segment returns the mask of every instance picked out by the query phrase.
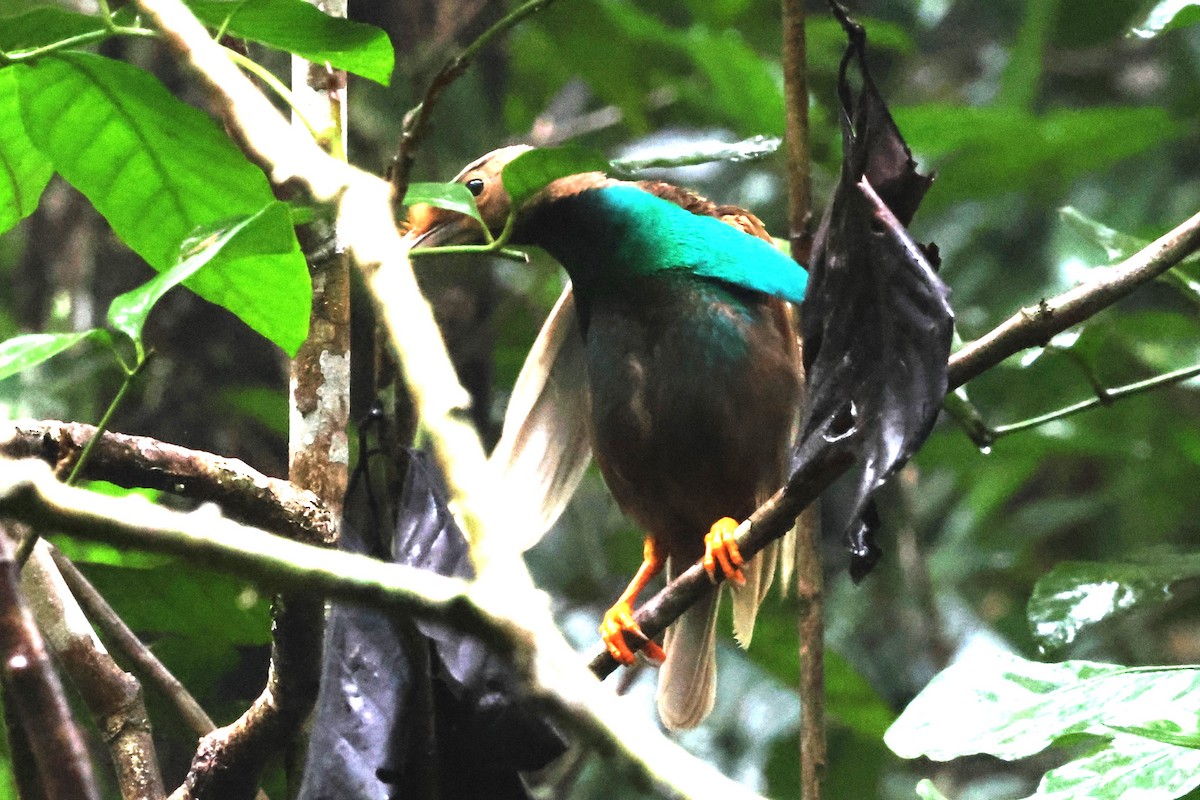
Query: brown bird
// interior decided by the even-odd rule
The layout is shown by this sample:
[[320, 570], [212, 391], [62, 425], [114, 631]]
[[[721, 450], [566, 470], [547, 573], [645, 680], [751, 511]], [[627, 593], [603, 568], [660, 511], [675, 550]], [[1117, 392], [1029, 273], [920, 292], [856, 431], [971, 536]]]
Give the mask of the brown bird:
[[[545, 526], [558, 513], [585, 466], [588, 443], [616, 503], [645, 530], [643, 565], [604, 619], [600, 631], [610, 653], [624, 665], [635, 659], [626, 637], [645, 639], [631, 615], [638, 592], [665, 566], [672, 577], [701, 558], [711, 576], [719, 570], [734, 583], [734, 630], [739, 643], [748, 646], [757, 612], [779, 561], [786, 580], [794, 564], [794, 537], [790, 535], [744, 564], [732, 535], [737, 525], [782, 484], [804, 394], [796, 305], [803, 297], [808, 274], [774, 246], [758, 218], [741, 209], [715, 204], [684, 189], [656, 181], [626, 182], [590, 171], [555, 180], [516, 210], [511, 243], [541, 246], [564, 267], [572, 281], [574, 312], [568, 295], [541, 337], [550, 356], [525, 370], [513, 401], [532, 422], [515, 420], [511, 407], [501, 445], [502, 459], [556, 461], [528, 466], [537, 487], [552, 497], [543, 502]], [[668, 628], [662, 648], [646, 641], [646, 654], [662, 663], [658, 696], [659, 715], [669, 728], [695, 727], [713, 708], [716, 687], [715, 628], [719, 592], [713, 591]], [[506, 147], [479, 158], [454, 178], [472, 191], [483, 219], [495, 235], [504, 227], [511, 207], [499, 173], [529, 147]], [[411, 208], [409, 240], [416, 246], [484, 241], [478, 222], [467, 216], [427, 206]], [[546, 361], [555, 355], [567, 367], [549, 367]], [[547, 395], [556, 401], [553, 411], [542, 401]]]

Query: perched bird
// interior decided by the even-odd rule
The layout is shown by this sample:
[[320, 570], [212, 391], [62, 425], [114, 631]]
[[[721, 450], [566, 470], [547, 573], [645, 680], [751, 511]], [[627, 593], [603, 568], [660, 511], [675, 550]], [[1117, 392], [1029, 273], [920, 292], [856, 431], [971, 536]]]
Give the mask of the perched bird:
[[[665, 566], [671, 577], [702, 558], [711, 576], [719, 570], [734, 583], [734, 635], [748, 645], [757, 611], [779, 559], [788, 575], [795, 558], [790, 536], [743, 564], [733, 536], [736, 525], [782, 484], [803, 398], [803, 377], [796, 305], [803, 299], [808, 273], [774, 246], [757, 217], [733, 206], [720, 206], [673, 185], [654, 181], [626, 182], [591, 171], [557, 179], [517, 209], [510, 242], [542, 247], [567, 270], [573, 289], [575, 329], [553, 332], [565, 350], [581, 344], [579, 362], [586, 373], [585, 400], [559, 413], [576, 414], [616, 504], [645, 530], [643, 564], [625, 592], [604, 617], [600, 633], [610, 653], [624, 665], [635, 660], [625, 636], [644, 639], [631, 612], [639, 591]], [[644, 651], [662, 664], [658, 695], [659, 716], [671, 729], [696, 726], [716, 701], [715, 628], [719, 592], [714, 592], [668, 628], [662, 647], [647, 641]], [[505, 165], [529, 149], [518, 145], [497, 150], [468, 165], [456, 178], [473, 193], [482, 217], [494, 234], [503, 228], [511, 207], [499, 174]], [[410, 210], [410, 241], [419, 246], [483, 241], [478, 221], [427, 205]], [[545, 480], [573, 486], [581, 471], [577, 449], [564, 468], [570, 475]]]

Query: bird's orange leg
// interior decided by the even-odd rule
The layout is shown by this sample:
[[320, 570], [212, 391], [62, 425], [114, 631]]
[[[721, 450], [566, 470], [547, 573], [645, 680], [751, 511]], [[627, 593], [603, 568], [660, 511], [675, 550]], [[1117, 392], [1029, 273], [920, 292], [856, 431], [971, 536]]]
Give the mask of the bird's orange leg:
[[652, 537], [648, 536], [644, 540], [643, 563], [625, 591], [613, 606], [605, 613], [600, 626], [601, 637], [609, 653], [621, 664], [630, 665], [635, 661], [635, 653], [627, 644], [624, 634], [628, 633], [644, 642], [642, 650], [650, 659], [660, 663], [665, 660], [665, 653], [660, 646], [646, 637], [633, 617], [632, 605], [640, 592], [651, 579], [661, 571], [663, 562]]
[[718, 566], [727, 579], [739, 584], [745, 584], [745, 578], [740, 568], [744, 562], [736, 542], [735, 534], [738, 527], [738, 522], [729, 517], [724, 517], [713, 523], [708, 534], [704, 536], [705, 548], [702, 564], [711, 581], [716, 582], [716, 570]]

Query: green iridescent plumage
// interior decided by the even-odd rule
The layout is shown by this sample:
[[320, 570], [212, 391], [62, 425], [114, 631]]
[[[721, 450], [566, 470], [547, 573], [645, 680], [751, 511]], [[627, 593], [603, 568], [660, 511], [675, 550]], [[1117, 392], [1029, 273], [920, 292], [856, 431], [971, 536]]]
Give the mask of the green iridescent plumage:
[[722, 282], [798, 304], [803, 298], [808, 273], [769, 243], [712, 217], [695, 214], [632, 184], [614, 183], [551, 199], [542, 209], [535, 210], [523, 228], [528, 238], [546, 249], [568, 268], [576, 285], [619, 281], [626, 277], [676, 271]]

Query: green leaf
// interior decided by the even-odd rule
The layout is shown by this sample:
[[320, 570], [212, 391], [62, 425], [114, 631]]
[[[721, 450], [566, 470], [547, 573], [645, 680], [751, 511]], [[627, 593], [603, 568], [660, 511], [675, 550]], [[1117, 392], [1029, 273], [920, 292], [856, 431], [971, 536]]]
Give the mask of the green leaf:
[[403, 204], [409, 206], [422, 203], [467, 215], [484, 224], [477, 207], [474, 197], [464, 184], [456, 183], [419, 183], [410, 184], [405, 194]]
[[85, 574], [118, 612], [126, 623], [136, 631], [180, 634], [196, 640], [229, 646], [263, 644], [269, 641], [270, 624], [267, 600], [243, 581], [219, 574], [197, 570], [184, 563], [177, 562], [145, 570], [96, 564], [84, 567]]
[[1148, 242], [1136, 237], [1121, 233], [1086, 215], [1074, 207], [1068, 206], [1059, 209], [1059, 215], [1066, 224], [1085, 238], [1101, 246], [1105, 251], [1111, 263], [1121, 260], [1143, 248]]
[[34, 49], [87, 33], [103, 30], [105, 26], [99, 17], [74, 13], [55, 6], [42, 6], [19, 15], [0, 18], [0, 50], [9, 52]]
[[1152, 38], [1162, 33], [1200, 23], [1200, 3], [1195, 0], [1160, 0], [1150, 11], [1143, 22], [1133, 28], [1129, 34], [1142, 38]]
[[683, 143], [674, 142], [665, 146], [653, 148], [652, 152], [630, 158], [612, 160], [612, 169], [622, 172], [636, 172], [641, 170], [680, 167], [719, 161], [741, 162], [760, 159], [776, 151], [781, 144], [781, 138], [758, 135], [738, 142], [730, 143], [715, 141], [702, 142], [690, 141]]
[[1133, 609], [1164, 602], [1171, 598], [1171, 585], [1179, 580], [1200, 575], [1200, 556], [1181, 555], [1147, 563], [1125, 564], [1082, 562], [1061, 562], [1038, 581], [1028, 603], [1027, 612], [1032, 634], [1040, 646], [1048, 650], [1055, 650], [1073, 642], [1082, 630], [1104, 620], [1129, 613]]
[[[1146, 247], [1149, 241], [1117, 231], [1090, 217], [1073, 207], [1060, 208], [1059, 213], [1064, 222], [1083, 237], [1104, 248], [1110, 264], [1123, 260]], [[1186, 265], [1194, 265], [1200, 259], [1195, 254], [1182, 261], [1181, 265], [1172, 268], [1158, 278], [1169, 283], [1194, 302], [1200, 302], [1200, 283], [1189, 276], [1186, 271]]]
[[1185, 725], [1173, 719], [1156, 719], [1141, 723], [1125, 724], [1110, 722], [1108, 726], [1120, 732], [1143, 737], [1157, 742], [1195, 749], [1200, 749], [1200, 720], [1194, 710], [1184, 711], [1187, 717]]
[[1125, 107], [1058, 109], [1038, 116], [1017, 108], [982, 108], [934, 104], [893, 109], [893, 116], [924, 169], [937, 168], [938, 178], [928, 196], [927, 206], [1026, 191], [1058, 194], [1074, 178], [1112, 166], [1117, 162], [1184, 135], [1189, 128], [1157, 108]]
[[826, 680], [827, 709], [831, 717], [857, 732], [878, 741], [895, 718], [894, 712], [870, 684], [843, 656], [827, 649], [825, 654], [824, 665]]
[[80, 332], [47, 334], [43, 333], [28, 334], [15, 337], [0, 343], [0, 380], [11, 376], [45, 361], [86, 339], [104, 339], [108, 333], [98, 328]]
[[214, 29], [224, 27], [228, 33], [295, 54], [316, 64], [326, 63], [385, 85], [389, 83], [394, 64], [394, 52], [389, 38], [383, 30], [367, 24], [329, 16], [303, 0], [189, 0], [188, 5], [200, 20]]
[[[1130, 669], [1118, 665], [1079, 661], [1050, 664], [1028, 661], [1012, 653], [990, 651], [960, 660], [941, 673], [913, 700], [885, 735], [885, 743], [901, 758], [925, 757], [940, 761], [983, 752], [1009, 761], [1038, 753], [1062, 737], [1079, 734], [1110, 738], [1113, 734], [1109, 722], [1134, 709], [1186, 706], [1200, 689], [1200, 671], [1192, 668]], [[961, 709], [963, 713], [947, 713], [947, 709]]]
[[518, 207], [548, 184], [560, 178], [577, 173], [595, 171], [607, 171], [610, 167], [609, 163], [598, 151], [576, 146], [557, 147], [531, 150], [516, 157], [502, 169], [502, 181], [514, 209]]
[[181, 261], [141, 286], [115, 298], [110, 305], [106, 319], [112, 327], [124, 333], [134, 341], [140, 354], [143, 348], [142, 336], [143, 326], [153, 306], [172, 288], [188, 279], [220, 254], [226, 245], [256, 224], [260, 224], [270, 215], [276, 216], [275, 224], [290, 225], [290, 217], [286, 204], [273, 202], [257, 214], [239, 219], [192, 237], [185, 245]]
[[763, 132], [782, 136], [785, 124], [785, 106], [781, 74], [777, 63], [754, 52], [735, 31], [712, 32], [696, 26], [688, 30], [686, 50], [709, 84], [700, 91], [705, 101], [720, 109], [737, 110], [735, 129], [738, 133]]
[[1028, 800], [1077, 800], [1081, 798], [1092, 798], [1096, 800], [1126, 800], [1134, 796], [1139, 800], [1170, 800], [1183, 795], [1200, 785], [1200, 751], [1169, 745], [1136, 736], [1117, 734], [1106, 747], [1048, 772], [1043, 778], [1037, 790]]
[[[50, 162], [34, 145], [27, 135], [20, 115], [16, 80], [13, 69], [0, 69], [0, 233], [4, 232], [35, 210], [42, 193], [53, 174], [53, 168]], [[4, 30], [0, 20], [0, 31]]]
[[[174, 98], [153, 76], [128, 64], [90, 54], [70, 52], [16, 67], [23, 118], [30, 137], [64, 177], [83, 193], [109, 221], [115, 232], [153, 267], [161, 271], [176, 263], [181, 244], [198, 229], [238, 215], [253, 215], [275, 200], [264, 174], [245, 159], [219, 127], [208, 116]], [[224, 307], [288, 352], [293, 354], [306, 336], [311, 292], [308, 272], [291, 228], [276, 224], [259, 239], [262, 248], [232, 247], [184, 284], [202, 297]]]

